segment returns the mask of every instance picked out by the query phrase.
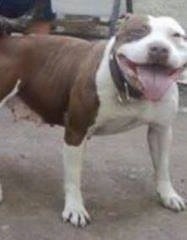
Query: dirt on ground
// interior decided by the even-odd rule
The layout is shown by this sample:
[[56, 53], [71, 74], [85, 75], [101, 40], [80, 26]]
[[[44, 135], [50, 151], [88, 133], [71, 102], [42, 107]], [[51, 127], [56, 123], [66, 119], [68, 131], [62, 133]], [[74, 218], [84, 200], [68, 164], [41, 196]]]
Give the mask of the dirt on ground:
[[[61, 213], [64, 204], [63, 185], [62, 153], [63, 149], [63, 129], [59, 127], [51, 127], [43, 123], [24, 106], [16, 100], [16, 107], [2, 107], [0, 114], [0, 175], [4, 192], [4, 201], [0, 207], [0, 240], [187, 240], [187, 211], [180, 213], [175, 213], [161, 207], [158, 202], [155, 192], [153, 176], [153, 170], [148, 152], [146, 140], [146, 126], [127, 133], [104, 137], [94, 138], [90, 141], [87, 160], [84, 164], [83, 179], [83, 191], [87, 208], [92, 217], [92, 224], [84, 229], [77, 229], [67, 224], [62, 224]], [[171, 168], [174, 184], [177, 190], [187, 199], [187, 149], [186, 145], [187, 139], [187, 114], [184, 107], [174, 124], [175, 134], [171, 157]]]

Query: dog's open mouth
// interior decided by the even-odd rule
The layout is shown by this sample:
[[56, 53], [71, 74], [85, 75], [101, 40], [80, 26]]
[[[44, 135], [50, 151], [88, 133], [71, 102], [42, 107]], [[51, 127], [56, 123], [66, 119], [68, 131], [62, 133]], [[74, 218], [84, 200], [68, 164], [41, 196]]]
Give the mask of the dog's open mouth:
[[121, 54], [117, 56], [117, 61], [121, 71], [124, 75], [126, 77], [127, 75], [131, 77], [136, 78], [139, 83], [141, 87], [140, 91], [141, 90], [144, 95], [146, 99], [148, 99], [152, 101], [157, 101], [161, 99], [165, 94], [166, 92], [173, 83], [173, 82], [178, 80], [181, 72], [183, 68], [178, 68], [176, 69], [162, 65], [156, 64], [135, 64], [137, 63], [131, 61], [124, 56], [124, 55]]

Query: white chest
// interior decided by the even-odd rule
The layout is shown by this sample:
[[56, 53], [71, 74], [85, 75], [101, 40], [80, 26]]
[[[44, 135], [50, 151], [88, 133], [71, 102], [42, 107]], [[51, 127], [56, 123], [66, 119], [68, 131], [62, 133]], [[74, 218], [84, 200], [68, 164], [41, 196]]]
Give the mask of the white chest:
[[155, 103], [147, 101], [132, 100], [126, 103], [120, 103], [115, 96], [110, 98], [105, 96], [100, 93], [99, 97], [100, 99], [100, 106], [94, 127], [95, 131], [95, 134], [112, 134], [130, 130], [143, 124], [155, 124], [166, 125], [170, 124], [173, 120], [176, 114], [178, 107], [178, 93], [177, 86], [174, 84], [171, 89], [169, 89], [167, 94], [163, 100]]

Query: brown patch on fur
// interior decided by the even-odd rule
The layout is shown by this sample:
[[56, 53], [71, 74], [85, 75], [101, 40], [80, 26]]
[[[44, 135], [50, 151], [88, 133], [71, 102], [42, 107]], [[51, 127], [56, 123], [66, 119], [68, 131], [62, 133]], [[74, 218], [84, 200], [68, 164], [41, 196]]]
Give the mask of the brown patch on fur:
[[119, 27], [116, 36], [116, 41], [115, 48], [117, 48], [123, 44], [126, 43], [138, 40], [148, 35], [151, 31], [151, 29], [149, 25], [148, 24], [148, 18], [144, 16], [139, 16], [131, 14], [127, 16], [129, 17], [127, 18], [125, 17], [124, 19], [120, 20], [119, 25]]
[[87, 41], [74, 38], [43, 35], [39, 36], [8, 37], [0, 40], [0, 99], [3, 99], [14, 87], [18, 79], [21, 79], [21, 83], [19, 95], [27, 104], [31, 108], [42, 116], [45, 121], [51, 124], [65, 125], [66, 129], [65, 139], [70, 144], [79, 145], [84, 137], [88, 128], [93, 124], [97, 111], [99, 105], [99, 101], [96, 92], [95, 77], [97, 69], [101, 61], [105, 47], [105, 42], [93, 43]]
[[20, 51], [7, 41], [7, 38], [3, 38], [1, 39], [0, 40], [0, 100], [1, 100], [7, 96], [14, 88], [20, 76], [19, 77], [20, 65], [20, 60], [18, 56], [20, 55]]
[[35, 22], [30, 26], [26, 29], [25, 33], [29, 33], [44, 34], [49, 34], [51, 30], [51, 24], [50, 22], [42, 21], [39, 21]]
[[87, 129], [93, 124], [96, 116], [99, 105], [99, 100], [97, 95], [95, 79], [97, 70], [101, 62], [102, 57], [105, 44], [102, 43], [92, 46], [89, 53], [81, 64], [78, 75], [77, 74], [76, 81], [71, 92], [68, 113], [67, 118], [67, 122], [65, 138], [69, 144], [78, 145], [83, 138], [86, 133]]

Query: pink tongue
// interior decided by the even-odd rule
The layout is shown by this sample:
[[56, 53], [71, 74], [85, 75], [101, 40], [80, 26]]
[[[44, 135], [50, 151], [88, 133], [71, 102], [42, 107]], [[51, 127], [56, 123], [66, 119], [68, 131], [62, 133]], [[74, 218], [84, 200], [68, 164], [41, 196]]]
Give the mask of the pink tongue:
[[143, 92], [146, 98], [153, 101], [157, 101], [161, 99], [164, 95], [168, 89], [173, 83], [173, 81], [176, 77], [177, 79], [178, 74], [172, 74], [172, 76], [169, 72], [169, 69], [166, 68], [161, 66], [152, 66], [146, 65], [148, 66], [138, 66], [137, 68], [137, 72], [139, 80], [142, 84], [144, 89]]

